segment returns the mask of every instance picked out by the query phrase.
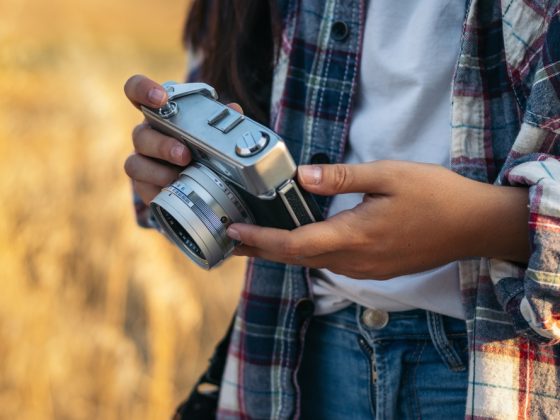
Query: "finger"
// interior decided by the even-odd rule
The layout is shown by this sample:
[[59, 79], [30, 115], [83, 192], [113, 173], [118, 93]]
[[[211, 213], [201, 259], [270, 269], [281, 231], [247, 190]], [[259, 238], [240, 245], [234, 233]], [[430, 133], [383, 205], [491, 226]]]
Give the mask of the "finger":
[[243, 256], [251, 258], [259, 258], [280, 263], [301, 266], [318, 269], [327, 269], [336, 273], [347, 275], [352, 278], [359, 279], [363, 279], [370, 278], [367, 274], [353, 269], [344, 253], [336, 252], [324, 254], [312, 257], [288, 257], [271, 252], [245, 245], [240, 245], [233, 251], [233, 255], [239, 256]]
[[234, 250], [232, 254], [236, 256], [244, 256], [254, 258], [259, 258], [284, 264], [294, 264], [294, 259], [286, 257], [282, 255], [270, 253], [261, 249], [248, 246], [244, 245], [238, 245]]
[[241, 106], [237, 103], [233, 102], [234, 103], [228, 103], [230, 104], [226, 105], [235, 111], [241, 114], [244, 114], [244, 112]]
[[355, 253], [340, 252], [340, 251], [328, 253], [313, 257], [295, 257], [291, 258], [245, 245], [240, 245], [233, 251], [233, 255], [264, 259], [285, 264], [298, 265], [310, 268], [322, 269], [327, 269], [336, 274], [340, 274], [358, 280], [370, 280], [375, 279], [376, 281], [387, 280], [396, 276], [395, 275], [385, 274], [380, 271], [376, 271], [375, 267], [365, 266], [359, 261], [354, 261]]
[[263, 250], [245, 245], [240, 245], [233, 251], [233, 255], [240, 256], [244, 256], [254, 258], [259, 258], [285, 264], [305, 266], [311, 268], [325, 268], [329, 260], [323, 256], [309, 257], [290, 257], [276, 253]]
[[271, 228], [245, 224], [233, 224], [228, 228], [227, 233], [230, 238], [240, 241], [244, 244], [268, 252], [290, 258], [310, 257], [333, 251], [342, 246], [341, 237], [348, 241], [348, 235], [346, 235], [337, 228], [336, 224], [328, 220], [326, 221], [303, 226], [291, 231], [282, 229]]
[[389, 185], [393, 176], [393, 168], [391, 163], [386, 161], [378, 161], [362, 164], [342, 164], [320, 165], [303, 165], [298, 168], [298, 179], [302, 187], [315, 194], [324, 195], [332, 195], [355, 192], [384, 194], [390, 191]]
[[140, 198], [144, 204], [148, 205], [153, 199], [161, 190], [161, 188], [157, 186], [143, 182], [133, 180], [133, 188], [136, 193]]
[[152, 107], [161, 107], [167, 100], [167, 93], [163, 87], [157, 83], [142, 75], [135, 75], [128, 79], [124, 87], [125, 94], [135, 107], [139, 107], [141, 104]]
[[130, 155], [125, 162], [124, 169], [128, 176], [135, 181], [143, 182], [157, 186], [162, 187], [167, 185], [174, 181], [178, 176], [181, 170], [178, 168], [173, 168], [160, 163], [139, 154]]
[[185, 166], [191, 161], [191, 154], [189, 149], [176, 139], [165, 135], [153, 129], [147, 124], [140, 124], [134, 128], [132, 135], [134, 147], [137, 152], [142, 155], [162, 160], [181, 166]]

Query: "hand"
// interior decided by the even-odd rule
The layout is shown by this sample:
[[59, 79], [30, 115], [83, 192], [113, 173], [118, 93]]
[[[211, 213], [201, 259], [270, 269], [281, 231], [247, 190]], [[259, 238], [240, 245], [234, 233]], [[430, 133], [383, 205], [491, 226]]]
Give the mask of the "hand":
[[[187, 147], [174, 138], [162, 134], [152, 128], [145, 122], [133, 128], [132, 137], [135, 152], [126, 159], [124, 166], [125, 171], [132, 180], [134, 190], [146, 205], [161, 191], [161, 188], [174, 181], [182, 170], [191, 161], [191, 154]], [[137, 75], [130, 78], [126, 83], [124, 89], [126, 95], [133, 105], [137, 107], [141, 104], [151, 107], [160, 107], [167, 101], [167, 94], [164, 88], [155, 82], [143, 76]]]
[[326, 269], [358, 279], [387, 279], [401, 275], [427, 270], [458, 259], [475, 256], [491, 256], [525, 261], [528, 255], [527, 226], [527, 191], [521, 188], [499, 187], [470, 180], [440, 166], [408, 162], [379, 161], [360, 165], [317, 165], [300, 167], [298, 174], [300, 184], [313, 194], [328, 195], [355, 192], [364, 193], [363, 202], [354, 208], [340, 213], [324, 221], [304, 226], [291, 231], [240, 224], [231, 225], [227, 235], [244, 243], [235, 251], [236, 255], [255, 256], [279, 262]]
[[[125, 171], [132, 180], [134, 190], [146, 205], [162, 190], [160, 189], [177, 179], [180, 173], [191, 161], [191, 154], [188, 148], [176, 139], [160, 133], [144, 122], [133, 129], [132, 138], [135, 152], [126, 159], [124, 166]], [[138, 108], [141, 104], [151, 107], [161, 107], [167, 100], [167, 93], [162, 86], [144, 76], [138, 75], [129, 78], [124, 87], [125, 93], [132, 104]], [[242, 114], [242, 108], [236, 104], [228, 105]]]

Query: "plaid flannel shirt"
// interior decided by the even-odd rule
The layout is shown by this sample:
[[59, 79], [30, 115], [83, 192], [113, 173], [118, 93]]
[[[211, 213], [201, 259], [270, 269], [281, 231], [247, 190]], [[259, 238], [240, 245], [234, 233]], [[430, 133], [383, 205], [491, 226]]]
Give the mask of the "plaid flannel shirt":
[[[460, 55], [453, 84], [451, 153], [453, 170], [467, 177], [489, 183], [527, 187], [529, 195], [531, 256], [527, 268], [499, 260], [475, 259], [460, 262], [461, 287], [466, 314], [470, 348], [468, 397], [466, 419], [558, 418], [560, 414], [560, 236], [560, 9], [559, 0], [470, 0], [464, 27]], [[367, 0], [277, 0], [284, 22], [280, 58], [275, 71], [272, 98], [272, 127], [283, 136], [292, 154], [300, 163], [342, 161], [356, 92]], [[306, 327], [313, 310], [306, 269], [253, 259], [248, 266], [246, 281], [237, 312], [220, 394], [218, 417], [222, 419], [298, 418], [299, 405], [296, 372], [301, 357]], [[330, 199], [325, 198], [320, 203], [325, 213]], [[140, 215], [148, 216], [142, 208], [138, 207]]]

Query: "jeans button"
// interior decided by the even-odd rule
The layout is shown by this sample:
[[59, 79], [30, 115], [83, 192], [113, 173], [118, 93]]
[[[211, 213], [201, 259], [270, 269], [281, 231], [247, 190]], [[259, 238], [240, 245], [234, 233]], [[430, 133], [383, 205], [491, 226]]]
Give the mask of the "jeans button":
[[362, 322], [368, 327], [374, 329], [381, 329], [385, 327], [388, 323], [389, 319], [389, 314], [385, 311], [380, 310], [376, 309], [366, 309], [362, 314]]

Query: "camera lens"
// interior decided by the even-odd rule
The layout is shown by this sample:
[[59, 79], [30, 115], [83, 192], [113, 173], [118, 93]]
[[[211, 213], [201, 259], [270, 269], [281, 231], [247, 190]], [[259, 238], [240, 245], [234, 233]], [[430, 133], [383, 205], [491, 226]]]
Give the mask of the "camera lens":
[[151, 203], [152, 211], [162, 230], [172, 242], [176, 244], [186, 255], [199, 265], [207, 269], [211, 268], [229, 256], [237, 244], [226, 235], [226, 229], [232, 223], [254, 223], [253, 217], [243, 201], [239, 197], [232, 188], [225, 183], [216, 173], [200, 163], [193, 163], [182, 172], [176, 181], [163, 189], [154, 199]]
[[164, 218], [166, 226], [169, 226], [172, 230], [172, 234], [179, 240], [193, 253], [198, 257], [204, 260], [206, 259], [200, 248], [188, 233], [167, 211], [162, 208], [160, 208], [161, 213]]

